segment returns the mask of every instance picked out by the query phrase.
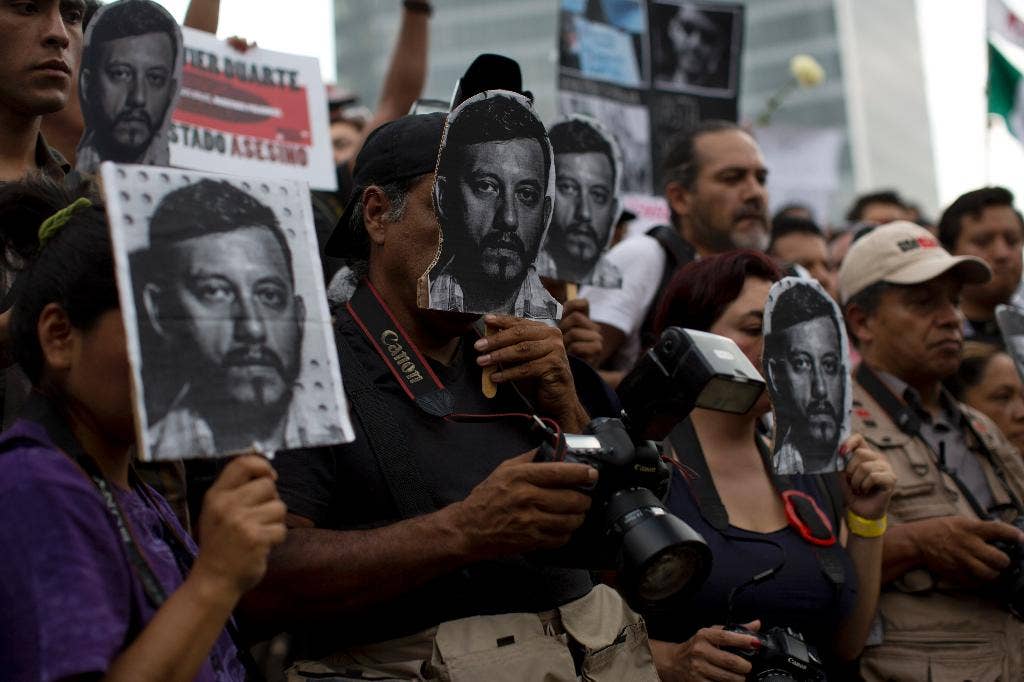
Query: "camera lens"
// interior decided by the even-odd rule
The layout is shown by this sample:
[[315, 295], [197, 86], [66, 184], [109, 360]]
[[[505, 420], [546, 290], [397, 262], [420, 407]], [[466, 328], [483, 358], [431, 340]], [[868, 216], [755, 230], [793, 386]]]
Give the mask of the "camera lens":
[[616, 492], [609, 500], [606, 519], [610, 537], [620, 540], [620, 567], [623, 584], [628, 592], [646, 602], [658, 602], [687, 590], [695, 590], [706, 580], [711, 568], [711, 553], [702, 537], [682, 521], [667, 511], [651, 491], [645, 488], [628, 488]]

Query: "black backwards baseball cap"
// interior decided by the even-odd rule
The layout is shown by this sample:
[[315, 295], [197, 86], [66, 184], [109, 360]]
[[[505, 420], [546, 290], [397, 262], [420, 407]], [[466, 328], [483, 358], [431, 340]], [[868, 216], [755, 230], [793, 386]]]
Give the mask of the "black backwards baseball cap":
[[364, 259], [369, 256], [369, 242], [365, 230], [354, 231], [350, 225], [352, 214], [365, 189], [372, 185], [383, 185], [424, 175], [435, 170], [447, 114], [437, 112], [429, 114], [409, 115], [381, 125], [369, 134], [356, 158], [353, 175], [354, 189], [339, 220], [324, 247], [325, 255], [341, 258]]

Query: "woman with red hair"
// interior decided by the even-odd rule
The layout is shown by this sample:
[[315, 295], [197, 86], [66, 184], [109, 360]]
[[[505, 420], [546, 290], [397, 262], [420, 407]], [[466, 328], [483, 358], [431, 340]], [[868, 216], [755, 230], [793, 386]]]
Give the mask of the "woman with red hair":
[[[846, 470], [838, 474], [779, 476], [770, 471], [770, 446], [757, 427], [772, 405], [766, 392], [746, 414], [738, 415], [697, 408], [675, 428], [669, 440], [677, 464], [667, 501], [668, 508], [702, 534], [713, 551], [714, 561], [710, 578], [688, 602], [646, 613], [655, 659], [663, 680], [744, 680], [761, 645], [755, 633], [779, 627], [791, 628], [817, 649], [832, 679], [859, 655], [865, 643], [879, 593], [884, 518], [895, 480], [890, 465], [856, 434], [844, 442], [840, 452], [846, 457]], [[755, 251], [736, 251], [692, 262], [675, 274], [660, 303], [655, 329], [678, 325], [731, 338], [756, 367], [761, 370], [763, 316], [769, 290], [781, 275], [773, 261]], [[724, 630], [723, 626], [743, 623], [748, 632]], [[846, 548], [836, 541], [841, 526]], [[839, 521], [845, 509], [847, 524]]]

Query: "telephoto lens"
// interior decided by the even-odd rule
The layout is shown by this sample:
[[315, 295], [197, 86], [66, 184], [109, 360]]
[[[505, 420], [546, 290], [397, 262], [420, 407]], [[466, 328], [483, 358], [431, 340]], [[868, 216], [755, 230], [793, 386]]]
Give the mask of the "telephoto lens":
[[656, 603], [671, 597], [694, 591], [701, 586], [709, 575], [712, 562], [711, 552], [703, 538], [679, 518], [667, 511], [659, 500], [646, 488], [635, 487], [618, 491], [611, 496], [606, 506], [606, 525], [613, 543], [620, 545], [619, 578], [625, 591], [646, 603]]

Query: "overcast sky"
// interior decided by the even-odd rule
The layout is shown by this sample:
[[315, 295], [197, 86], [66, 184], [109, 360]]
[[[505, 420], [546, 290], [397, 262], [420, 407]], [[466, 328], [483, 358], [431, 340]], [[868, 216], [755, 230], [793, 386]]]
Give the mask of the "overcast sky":
[[[1008, 186], [1024, 199], [1024, 148], [999, 127], [986, 133], [984, 125], [985, 50], [984, 1], [951, 3], [947, 0], [918, 0], [918, 8], [936, 163], [939, 201], [944, 204], [966, 189], [985, 183], [1000, 183]], [[325, 81], [330, 83], [336, 80], [333, 4], [330, 0], [220, 0], [221, 8], [218, 36], [240, 35], [269, 49], [318, 57]], [[180, 22], [189, 0], [159, 0]], [[1024, 14], [1024, 0], [1004, 0], [1014, 9]]]
[[[260, 47], [285, 52], [313, 56], [319, 58], [321, 71], [326, 82], [334, 82], [336, 78], [333, 8], [332, 0], [291, 0], [285, 3], [278, 0], [220, 0], [219, 37], [236, 35], [257, 42]], [[157, 0], [169, 10], [180, 23], [183, 19], [189, 0]]]

